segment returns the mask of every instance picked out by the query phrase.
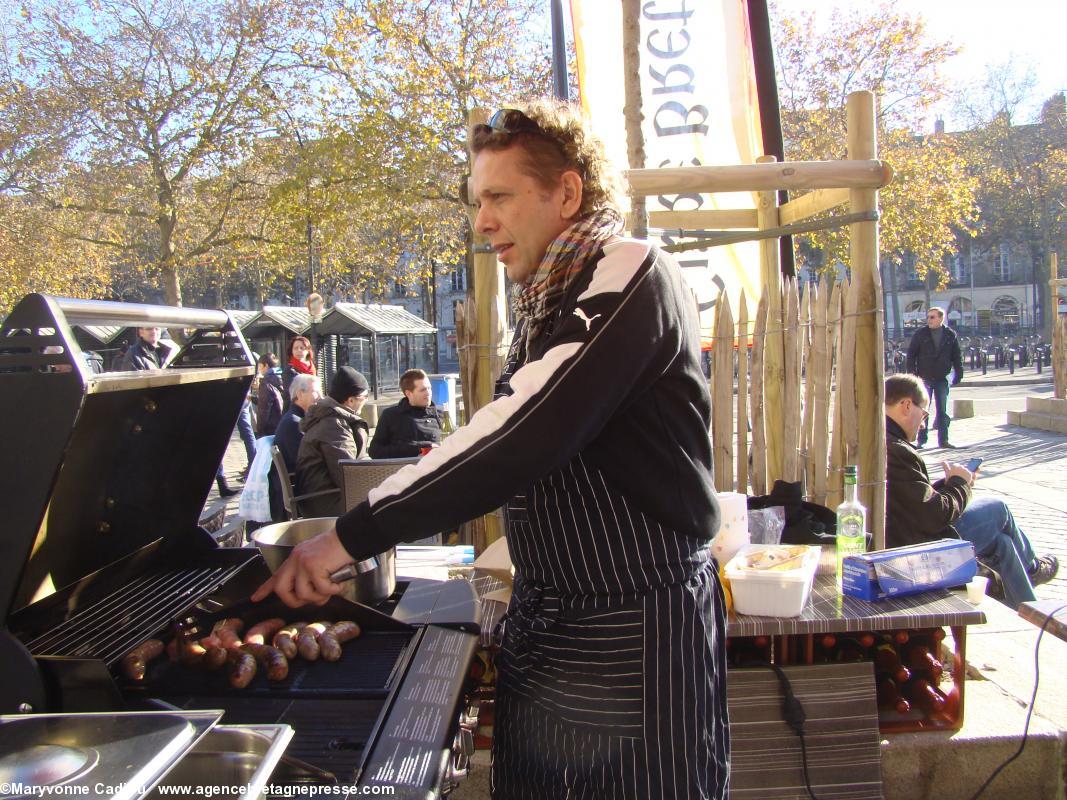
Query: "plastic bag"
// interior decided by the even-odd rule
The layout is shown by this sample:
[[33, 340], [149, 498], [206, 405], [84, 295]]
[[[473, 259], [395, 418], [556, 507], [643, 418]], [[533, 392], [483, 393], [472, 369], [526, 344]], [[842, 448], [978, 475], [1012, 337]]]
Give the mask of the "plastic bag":
[[256, 442], [256, 453], [249, 470], [245, 485], [239, 500], [239, 516], [250, 521], [265, 523], [272, 522], [269, 493], [269, 474], [272, 464], [272, 454], [271, 449], [274, 443], [274, 435], [260, 437]]
[[748, 510], [748, 526], [750, 542], [754, 544], [779, 545], [785, 525], [786, 515], [784, 506], [774, 506], [768, 508]]

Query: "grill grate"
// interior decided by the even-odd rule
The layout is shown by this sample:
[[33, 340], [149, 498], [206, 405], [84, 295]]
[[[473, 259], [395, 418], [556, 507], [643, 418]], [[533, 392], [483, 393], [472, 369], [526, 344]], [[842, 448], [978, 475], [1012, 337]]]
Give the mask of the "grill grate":
[[112, 665], [133, 647], [164, 628], [182, 612], [208, 593], [220, 587], [240, 569], [241, 565], [203, 568], [166, 570], [146, 574], [79, 611], [42, 635], [26, 643], [28, 648], [34, 656], [59, 656], [100, 659]]

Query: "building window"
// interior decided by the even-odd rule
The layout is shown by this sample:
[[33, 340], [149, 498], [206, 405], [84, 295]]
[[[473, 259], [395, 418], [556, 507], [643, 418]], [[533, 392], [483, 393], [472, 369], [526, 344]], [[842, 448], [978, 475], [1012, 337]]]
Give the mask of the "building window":
[[450, 321], [451, 325], [456, 326], [457, 314], [457, 306], [459, 306], [462, 301], [454, 300], [452, 304], [452, 316]]
[[393, 297], [400, 297], [404, 296], [405, 292], [405, 288], [403, 282], [398, 279], [394, 282]]
[[465, 277], [464, 270], [460, 268], [456, 268], [450, 273], [451, 291], [456, 292], [460, 292], [465, 291]]
[[993, 254], [993, 277], [995, 281], [1002, 283], [1008, 283], [1012, 281], [1012, 269], [1010, 255], [1010, 247], [1003, 243]]
[[971, 274], [969, 264], [969, 260], [961, 253], [957, 253], [950, 258], [950, 268], [951, 278], [954, 283], [961, 284], [968, 284], [971, 278]]

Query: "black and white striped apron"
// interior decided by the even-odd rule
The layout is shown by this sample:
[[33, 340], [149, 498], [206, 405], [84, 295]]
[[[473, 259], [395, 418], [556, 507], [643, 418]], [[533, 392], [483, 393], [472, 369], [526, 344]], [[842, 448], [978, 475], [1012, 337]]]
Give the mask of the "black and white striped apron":
[[494, 730], [492, 796], [498, 800], [560, 798], [634, 798], [725, 798], [728, 789], [729, 737], [725, 688], [724, 603], [708, 543], [666, 529], [611, 491], [603, 475], [584, 461], [580, 453], [565, 466], [533, 484], [524, 495], [514, 497], [506, 507], [508, 543], [517, 574], [513, 598], [504, 621]]

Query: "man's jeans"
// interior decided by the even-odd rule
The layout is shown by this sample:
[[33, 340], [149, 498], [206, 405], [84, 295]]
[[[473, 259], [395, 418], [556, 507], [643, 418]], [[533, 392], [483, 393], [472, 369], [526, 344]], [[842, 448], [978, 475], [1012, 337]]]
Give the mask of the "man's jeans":
[[[949, 391], [949, 382], [947, 377], [940, 380], [925, 382], [931, 405], [937, 411], [933, 422], [938, 434], [938, 443], [943, 446], [948, 440], [948, 431], [950, 420], [947, 410], [947, 402]], [[923, 446], [927, 441], [930, 424], [929, 418], [918, 431], [918, 445]]]
[[973, 543], [978, 557], [1001, 576], [1005, 591], [1005, 602], [1014, 610], [1024, 601], [1032, 601], [1036, 598], [1026, 570], [1034, 563], [1035, 555], [1025, 534], [1018, 528], [1008, 507], [1001, 500], [991, 497], [974, 497], [954, 526], [962, 538]]
[[254, 459], [256, 451], [256, 438], [253, 429], [251, 417], [251, 408], [250, 401], [246, 399], [242, 407], [237, 423], [237, 428], [245, 449], [249, 466]]

